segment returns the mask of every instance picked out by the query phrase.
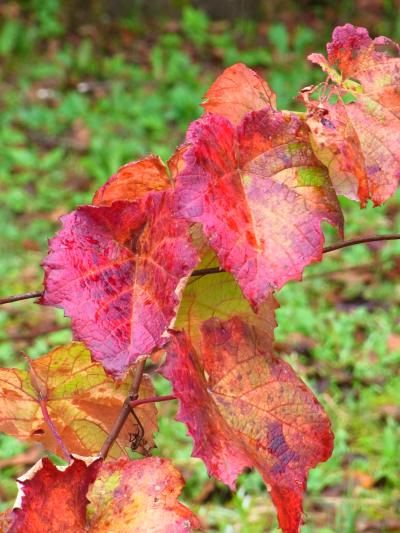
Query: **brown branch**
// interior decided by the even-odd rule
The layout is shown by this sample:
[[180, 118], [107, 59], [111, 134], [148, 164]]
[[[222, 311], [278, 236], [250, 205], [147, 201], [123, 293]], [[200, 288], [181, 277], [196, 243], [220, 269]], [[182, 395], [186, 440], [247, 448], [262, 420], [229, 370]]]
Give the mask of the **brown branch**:
[[[363, 244], [371, 242], [394, 240], [400, 240], [400, 234], [387, 234], [385, 235], [377, 235], [366, 237], [362, 237], [348, 240], [340, 241], [332, 245], [323, 248], [323, 253], [327, 253], [344, 248], [359, 244]], [[39, 297], [43, 295], [42, 290], [37, 292], [33, 292], [10, 296], [0, 299], [0, 305], [27, 299], [31, 299]], [[191, 276], [201, 276], [209, 274], [223, 273], [225, 270], [218, 267], [211, 267], [209, 268], [199, 269], [192, 272]]]
[[[340, 241], [332, 245], [323, 248], [323, 253], [327, 253], [354, 245], [367, 243], [372, 242], [392, 240], [400, 240], [400, 234], [388, 234], [386, 235], [377, 235], [366, 237], [362, 237], [348, 240]], [[218, 267], [213, 267], [211, 268], [200, 269], [192, 271], [192, 276], [201, 276], [209, 274], [223, 273], [225, 270]]]
[[173, 400], [178, 399], [173, 395], [164, 395], [166, 396], [151, 397], [143, 399], [138, 399], [130, 402], [130, 406], [133, 408], [143, 404], [161, 402]]
[[191, 275], [192, 276], [201, 276], [211, 274], [215, 274], [227, 272], [225, 270], [219, 267], [209, 267], [211, 268], [198, 269], [193, 271]]
[[396, 240], [400, 240], [400, 234], [388, 234], [384, 235], [375, 235], [368, 237], [363, 237], [347, 240], [341, 241], [332, 245], [323, 248], [323, 253], [328, 253], [340, 249], [359, 244], [363, 244], [371, 242], [383, 241]]
[[31, 299], [40, 297], [43, 293], [42, 291], [39, 291], [35, 292], [30, 292], [11, 296], [2, 298], [0, 298], [0, 305], [10, 303], [27, 299]]
[[128, 417], [131, 412], [131, 402], [138, 399], [138, 393], [146, 362], [146, 359], [144, 359], [138, 363], [130, 391], [124, 402], [117, 418], [112, 429], [109, 434], [104, 443], [99, 454], [102, 459], [106, 458], [110, 449], [117, 438]]

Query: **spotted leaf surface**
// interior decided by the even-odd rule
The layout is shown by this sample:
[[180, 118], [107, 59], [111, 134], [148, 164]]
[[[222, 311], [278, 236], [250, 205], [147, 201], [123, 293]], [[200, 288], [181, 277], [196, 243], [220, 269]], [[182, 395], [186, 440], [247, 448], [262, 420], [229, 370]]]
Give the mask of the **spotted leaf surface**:
[[314, 155], [309, 142], [309, 130], [305, 123], [296, 116], [267, 110], [248, 113], [237, 127], [224, 117], [209, 113], [191, 125], [187, 139], [191, 145], [184, 157], [187, 164], [177, 177], [178, 213], [189, 220], [200, 223], [223, 268], [233, 274], [245, 296], [255, 307], [261, 304], [272, 290], [282, 287], [288, 280], [299, 279], [305, 266], [321, 259], [323, 245], [322, 220], [342, 228], [342, 215], [328, 173]]
[[[111, 378], [106, 376], [102, 366], [91, 361], [90, 353], [81, 343], [72, 343], [54, 350], [31, 362], [31, 372], [18, 369], [0, 369], [0, 430], [19, 439], [41, 442], [48, 450], [60, 455], [57, 444], [44, 419], [40, 403], [45, 403], [50, 418], [70, 452], [81, 455], [97, 454], [113, 426], [129, 391], [132, 379], [128, 379], [118, 387]], [[153, 445], [153, 434], [157, 429], [157, 413], [154, 403], [139, 405], [135, 410], [145, 430], [145, 440], [137, 450], [146, 453]], [[109, 457], [120, 457], [130, 445], [130, 436], [137, 432], [137, 422], [130, 416], [109, 452]], [[139, 390], [139, 398], [154, 397], [154, 390], [149, 378], [145, 375]]]
[[179, 502], [178, 498], [184, 484], [182, 476], [169, 460], [154, 457], [141, 460], [130, 461], [125, 459], [107, 463], [102, 465], [95, 483], [91, 488], [88, 495], [90, 502], [88, 509], [89, 523], [89, 531], [93, 533], [107, 533], [111, 531], [115, 533], [148, 533], [186, 533], [200, 527], [199, 522], [190, 510]]
[[85, 533], [86, 529], [86, 508], [88, 501], [86, 497], [89, 485], [94, 481], [99, 464], [97, 460], [89, 464], [79, 459], [74, 459], [71, 464], [64, 469], [57, 467], [48, 459], [44, 458], [39, 461], [26, 475], [19, 479], [19, 497], [13, 512], [13, 521], [9, 533], [57, 533], [64, 532]]
[[226, 69], [216, 80], [205, 95], [205, 102], [201, 105], [206, 111], [218, 114], [227, 118], [234, 124], [238, 124], [246, 113], [264, 108], [276, 108], [276, 96], [269, 86], [258, 74], [241, 63], [238, 63]]
[[[238, 316], [248, 324], [253, 326], [268, 339], [269, 344], [273, 342], [274, 329], [276, 326], [275, 311], [279, 305], [272, 294], [267, 297], [266, 301], [262, 303], [256, 312], [249, 304], [232, 275], [226, 271], [212, 274], [200, 275], [191, 277], [184, 290], [176, 322], [174, 328], [185, 330], [188, 334], [194, 347], [198, 350], [201, 340], [201, 326], [204, 321], [214, 317], [226, 320], [233, 316]], [[199, 269], [219, 268], [219, 264], [214, 253], [208, 251], [199, 265]]]
[[235, 316], [226, 322], [215, 318], [204, 323], [202, 327], [202, 352], [195, 352], [186, 333], [176, 333], [168, 349], [168, 357], [161, 373], [172, 382], [174, 392], [181, 404], [177, 419], [187, 425], [189, 433], [194, 439], [193, 455], [202, 458], [206, 465], [209, 473], [234, 488], [236, 479], [245, 467], [254, 467], [258, 469], [271, 492], [272, 499], [277, 508], [280, 527], [287, 533], [294, 533], [298, 531], [302, 515], [302, 494], [305, 488], [308, 470], [320, 462], [329, 458], [332, 452], [333, 438], [327, 416], [313, 395], [296, 375], [288, 364], [273, 355], [269, 339], [262, 336]]
[[400, 65], [399, 46], [385, 37], [371, 39], [366, 29], [347, 24], [334, 30], [332, 40], [327, 46], [328, 58], [320, 54], [310, 54], [309, 59], [320, 66], [328, 75], [329, 85], [317, 101], [311, 97], [313, 89], [303, 91], [309, 114], [308, 123], [311, 129], [314, 149], [318, 157], [329, 169], [331, 178], [337, 192], [353, 199], [358, 199], [363, 207], [370, 198], [375, 205], [380, 205], [392, 195], [397, 188], [400, 175]]
[[167, 339], [167, 330], [175, 315], [186, 279], [197, 262], [197, 254], [191, 242], [187, 222], [173, 218], [174, 200], [172, 192], [150, 193], [145, 202], [114, 202], [109, 206], [84, 206], [62, 218], [63, 228], [50, 242], [50, 252], [43, 264], [45, 271], [45, 291], [41, 303], [63, 308], [66, 315], [72, 318], [72, 326], [75, 338], [84, 341], [92, 353], [93, 358], [102, 364], [107, 372], [120, 379], [137, 359], [163, 345]]

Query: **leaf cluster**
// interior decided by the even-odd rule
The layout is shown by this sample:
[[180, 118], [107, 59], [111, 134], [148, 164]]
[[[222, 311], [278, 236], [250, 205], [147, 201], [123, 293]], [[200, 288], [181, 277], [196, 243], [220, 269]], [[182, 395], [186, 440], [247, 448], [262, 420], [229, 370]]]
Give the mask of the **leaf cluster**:
[[[50, 530], [99, 531], [132, 531], [187, 531], [201, 524], [177, 499], [182, 485], [178, 474], [168, 461], [155, 458], [106, 460], [124, 454], [129, 440], [134, 450], [148, 456], [156, 427], [156, 402], [145, 360], [152, 358], [152, 370], [169, 379], [181, 407], [176, 418], [185, 424], [194, 441], [193, 455], [203, 459], [209, 473], [234, 489], [238, 475], [247, 467], [258, 469], [277, 509], [279, 525], [285, 533], [297, 533], [302, 522], [302, 500], [309, 470], [330, 457], [334, 445], [329, 419], [316, 398], [288, 364], [274, 353], [275, 293], [291, 280], [300, 280], [305, 266], [322, 260], [324, 237], [321, 224], [328, 221], [343, 236], [344, 220], [337, 195], [379, 206], [395, 192], [400, 175], [399, 80], [399, 46], [383, 36], [372, 40], [365, 29], [347, 25], [335, 29], [326, 57], [316, 53], [308, 57], [327, 74], [324, 84], [304, 88], [299, 95], [306, 106], [306, 113], [277, 110], [275, 93], [259, 75], [240, 62], [226, 69], [209, 89], [202, 104], [205, 114], [190, 125], [185, 141], [165, 164], [154, 154], [123, 166], [96, 192], [90, 205], [81, 206], [62, 218], [62, 228], [49, 243], [49, 253], [43, 263], [45, 278], [41, 304], [59, 307], [71, 318], [74, 338], [81, 342], [62, 347], [29, 364], [29, 372], [3, 368], [0, 373], [1, 429], [19, 438], [38, 440], [55, 453], [66, 450], [70, 465], [60, 471], [45, 458], [20, 482], [21, 496], [15, 509], [2, 517], [10, 531], [39, 531], [48, 523]], [[37, 512], [44, 497], [63, 509], [62, 518]]]

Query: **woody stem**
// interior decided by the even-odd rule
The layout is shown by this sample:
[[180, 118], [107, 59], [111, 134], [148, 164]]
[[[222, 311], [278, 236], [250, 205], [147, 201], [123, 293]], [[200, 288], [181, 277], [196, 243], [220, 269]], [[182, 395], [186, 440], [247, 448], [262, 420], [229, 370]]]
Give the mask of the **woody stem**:
[[131, 402], [137, 400], [139, 391], [140, 384], [142, 379], [146, 362], [146, 359], [142, 359], [137, 365], [131, 388], [123, 404], [112, 429], [106, 439], [99, 454], [102, 459], [106, 458], [113, 444], [117, 438], [128, 417], [131, 412]]

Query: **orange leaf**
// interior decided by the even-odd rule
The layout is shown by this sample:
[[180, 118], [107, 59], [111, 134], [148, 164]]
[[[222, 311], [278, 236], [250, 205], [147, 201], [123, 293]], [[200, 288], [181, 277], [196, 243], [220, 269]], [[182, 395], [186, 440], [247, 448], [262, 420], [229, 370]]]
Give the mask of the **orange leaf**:
[[297, 533], [302, 517], [302, 497], [309, 469], [330, 457], [333, 446], [333, 437], [328, 418], [312, 393], [296, 375], [288, 364], [274, 356], [269, 339], [241, 321], [237, 316], [225, 322], [215, 318], [204, 323], [202, 329], [202, 353], [195, 352], [186, 333], [176, 333], [169, 346], [167, 360], [161, 373], [172, 382], [174, 393], [180, 401], [180, 409], [176, 419], [186, 424], [194, 442], [193, 455], [204, 460], [209, 473], [234, 488], [236, 479], [245, 467], [254, 467], [259, 470], [270, 491], [278, 512], [279, 523], [285, 533]]
[[180, 474], [170, 461], [155, 457], [132, 461], [123, 459], [101, 465], [96, 481], [89, 491], [88, 496], [90, 503], [88, 508], [89, 520], [89, 532], [94, 533], [107, 533], [111, 531], [115, 533], [161, 533], [165, 532], [178, 533], [186, 533], [200, 526], [199, 522], [190, 510], [177, 501], [184, 483]]
[[14, 514], [13, 516], [13, 511], [10, 509], [9, 509], [1, 513], [0, 514], [0, 530], [2, 533], [6, 533], [10, 532], [11, 533], [10, 530], [13, 520]]
[[276, 108], [276, 96], [269, 86], [258, 74], [241, 63], [238, 63], [224, 70], [224, 71], [211, 86], [205, 95], [206, 101], [201, 105], [206, 111], [218, 114], [227, 118], [234, 124], [238, 124], [247, 112], [254, 111], [267, 107], [272, 108]]
[[42, 459], [23, 476], [18, 480], [19, 492], [13, 511], [7, 511], [0, 516], [0, 524], [4, 533], [141, 533], [187, 533], [200, 527], [200, 523], [192, 512], [178, 501], [184, 482], [180, 472], [167, 460], [155, 457], [142, 460], [133, 460], [124, 459], [103, 463], [96, 457], [75, 458], [68, 467], [56, 467], [46, 458]]
[[[310, 97], [315, 89], [304, 90], [302, 94], [309, 111], [308, 123], [311, 129], [314, 148], [317, 156], [328, 167], [333, 184], [337, 192], [353, 199], [359, 199], [363, 207], [370, 198], [376, 206], [381, 204], [389, 198], [397, 188], [400, 177], [400, 117], [400, 82], [398, 73], [400, 68], [399, 46], [385, 37], [370, 38], [366, 29], [347, 24], [334, 30], [331, 43], [327, 44], [328, 60], [320, 54], [310, 54], [309, 59], [320, 66], [328, 75], [328, 91], [320, 97], [319, 103]], [[341, 73], [335, 70], [336, 65]]]
[[89, 485], [94, 481], [100, 462], [95, 458], [88, 463], [79, 459], [74, 459], [70, 465], [64, 468], [54, 466], [48, 458], [43, 458], [22, 477], [18, 480], [20, 491], [13, 513], [13, 523], [10, 529], [10, 533], [60, 533], [65, 532], [84, 533], [86, 529], [86, 507], [88, 502], [86, 495]]
[[[107, 377], [101, 365], [91, 361], [90, 352], [81, 343], [73, 343], [53, 350], [46, 355], [31, 362], [32, 367], [39, 380], [46, 385], [47, 393], [45, 400], [48, 412], [63, 441], [71, 452], [83, 455], [95, 454], [99, 452], [116, 419], [130, 388], [131, 377], [118, 387], [111, 378]], [[0, 370], [0, 430], [22, 440], [33, 440], [42, 443], [47, 449], [60, 454], [57, 443], [45, 422], [39, 404], [39, 394], [32, 385], [29, 372], [18, 369], [4, 369]], [[153, 446], [153, 433], [157, 430], [156, 409], [154, 403], [139, 405], [135, 410], [145, 430], [146, 443], [137, 450], [143, 453]], [[135, 434], [137, 427], [134, 418], [130, 416], [110, 451], [110, 457], [119, 457], [129, 445], [130, 434]], [[149, 378], [144, 376], [139, 393], [139, 399], [154, 396], [154, 390]]]
[[116, 201], [134, 201], [145, 198], [146, 194], [152, 191], [159, 191], [167, 189], [171, 186], [171, 181], [177, 172], [182, 153], [185, 149], [180, 147], [165, 165], [158, 156], [151, 155], [140, 160], [128, 163], [121, 167], [96, 193], [93, 199], [93, 205], [110, 205]]

